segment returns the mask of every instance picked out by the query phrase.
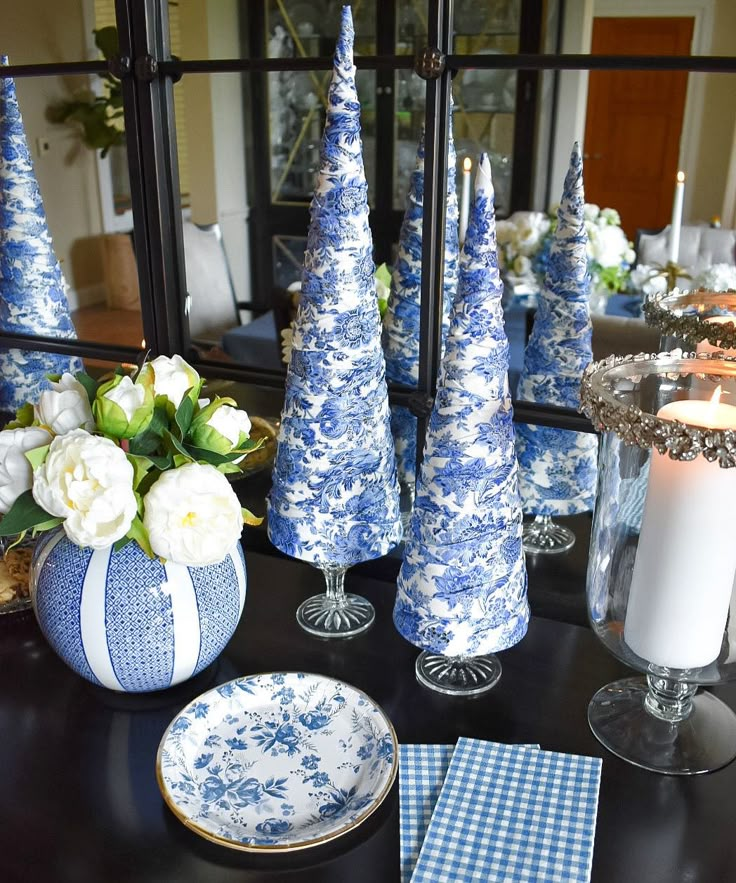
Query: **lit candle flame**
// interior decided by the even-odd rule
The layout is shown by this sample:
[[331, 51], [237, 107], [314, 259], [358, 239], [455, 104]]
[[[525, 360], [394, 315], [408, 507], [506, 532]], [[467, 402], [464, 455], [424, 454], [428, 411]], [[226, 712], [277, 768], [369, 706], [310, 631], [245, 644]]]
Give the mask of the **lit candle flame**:
[[464, 161], [463, 162], [463, 170], [466, 172], [470, 172], [472, 167], [472, 161], [470, 157], [465, 157]]
[[681, 170], [679, 170], [677, 174], [677, 182], [680, 183], [684, 183], [686, 178], [685, 172]]
[[144, 337], [141, 341], [140, 346], [141, 349], [145, 349], [146, 345], [146, 341]]
[[722, 387], [719, 383], [709, 400], [708, 419], [714, 419], [719, 405], [722, 393]]

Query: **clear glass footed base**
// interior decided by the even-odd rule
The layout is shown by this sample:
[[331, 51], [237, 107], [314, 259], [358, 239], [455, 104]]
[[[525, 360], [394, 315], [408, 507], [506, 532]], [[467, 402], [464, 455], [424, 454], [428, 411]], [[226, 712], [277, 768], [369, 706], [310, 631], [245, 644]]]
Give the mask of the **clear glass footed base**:
[[588, 708], [588, 721], [593, 734], [613, 754], [637, 767], [668, 775], [694, 775], [717, 770], [736, 758], [736, 714], [720, 700], [705, 691], [697, 693], [694, 685], [670, 682], [676, 688], [664, 697], [656, 688], [663, 679], [636, 677], [614, 682], [600, 689], [593, 697]]
[[375, 618], [375, 611], [371, 603], [365, 598], [344, 591], [344, 580], [347, 567], [336, 565], [319, 566], [325, 577], [327, 591], [323, 594], [312, 596], [301, 604], [297, 610], [296, 619], [301, 628], [310, 634], [323, 638], [348, 638], [362, 633], [369, 629]]
[[502, 670], [500, 660], [494, 655], [470, 657], [449, 657], [423, 650], [416, 660], [415, 671], [418, 682], [427, 688], [449, 695], [467, 696], [481, 694], [493, 688], [500, 678]]
[[524, 551], [531, 554], [558, 554], [568, 551], [575, 544], [575, 534], [566, 527], [553, 522], [550, 515], [537, 516], [532, 522], [524, 523], [522, 537]]

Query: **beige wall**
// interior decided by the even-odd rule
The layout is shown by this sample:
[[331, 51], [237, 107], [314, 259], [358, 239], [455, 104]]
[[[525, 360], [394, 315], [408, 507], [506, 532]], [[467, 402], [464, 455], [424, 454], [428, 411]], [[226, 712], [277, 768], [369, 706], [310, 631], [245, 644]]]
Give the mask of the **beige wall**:
[[[77, 288], [83, 301], [98, 298], [104, 293], [101, 289], [101, 256], [96, 242], [88, 239], [102, 230], [94, 153], [83, 146], [68, 127], [52, 125], [45, 120], [46, 106], [68, 95], [87, 81], [86, 77], [54, 77], [20, 78], [16, 84], [19, 103], [55, 250], [70, 287], [70, 306], [77, 306]], [[2, 25], [3, 43], [12, 63], [43, 63], [84, 60], [86, 56], [85, 33], [81, 0], [23, 0], [3, 4]], [[37, 143], [39, 138], [47, 139], [51, 149], [42, 156], [38, 156]]]
[[[690, 77], [704, 77], [706, 81], [703, 106], [703, 123], [699, 141], [698, 164], [695, 174], [690, 176], [692, 197], [689, 221], [703, 220], [708, 221], [712, 216], [721, 214], [728, 171], [734, 144], [734, 132], [736, 125], [736, 74], [691, 74]], [[732, 56], [736, 50], [736, 2], [732, 0], [715, 0], [713, 32], [711, 54]]]

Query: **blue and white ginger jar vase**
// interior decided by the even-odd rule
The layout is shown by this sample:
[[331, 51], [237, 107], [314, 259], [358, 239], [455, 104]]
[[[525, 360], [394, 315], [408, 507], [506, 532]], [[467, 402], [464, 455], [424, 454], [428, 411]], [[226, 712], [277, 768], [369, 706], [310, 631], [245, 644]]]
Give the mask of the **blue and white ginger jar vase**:
[[239, 542], [221, 562], [197, 568], [149, 558], [136, 542], [130, 542], [117, 552], [111, 547], [98, 550], [76, 546], [61, 530], [45, 535], [37, 545], [32, 562], [30, 588], [34, 612], [47, 641], [66, 664], [78, 674], [95, 684], [123, 692], [145, 692], [166, 689], [199, 673], [220, 654], [232, 636], [243, 612], [246, 590], [246, 568]]

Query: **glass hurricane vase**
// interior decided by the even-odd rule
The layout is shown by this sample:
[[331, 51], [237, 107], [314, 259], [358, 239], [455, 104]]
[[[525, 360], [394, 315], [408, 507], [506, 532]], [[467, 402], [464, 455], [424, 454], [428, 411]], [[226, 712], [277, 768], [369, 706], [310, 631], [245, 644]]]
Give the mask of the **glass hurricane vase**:
[[371, 603], [361, 596], [345, 592], [344, 583], [348, 566], [339, 564], [315, 564], [317, 568], [322, 571], [325, 579], [326, 589], [324, 593], [310, 597], [299, 606], [296, 615], [298, 625], [308, 633], [321, 638], [347, 638], [360, 634], [370, 628], [375, 618], [375, 611]]
[[717, 292], [705, 289], [682, 291], [676, 289], [671, 292], [652, 296], [644, 303], [644, 312], [647, 323], [661, 331], [660, 345], [662, 349], [695, 349], [697, 353], [724, 350], [728, 356], [736, 354], [736, 292]]
[[736, 361], [708, 354], [664, 354], [612, 357], [587, 368], [582, 387], [582, 407], [603, 434], [599, 459], [598, 491], [594, 514], [587, 580], [587, 603], [591, 626], [610, 653], [644, 675], [617, 681], [599, 689], [590, 702], [587, 719], [594, 734], [607, 749], [634, 765], [665, 774], [696, 774], [718, 769], [736, 757], [736, 714], [715, 696], [698, 689], [736, 678], [736, 548], [732, 534], [734, 497], [736, 486]]

